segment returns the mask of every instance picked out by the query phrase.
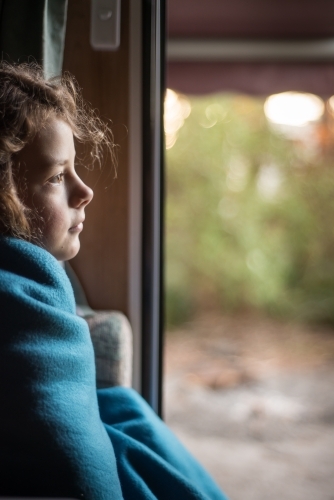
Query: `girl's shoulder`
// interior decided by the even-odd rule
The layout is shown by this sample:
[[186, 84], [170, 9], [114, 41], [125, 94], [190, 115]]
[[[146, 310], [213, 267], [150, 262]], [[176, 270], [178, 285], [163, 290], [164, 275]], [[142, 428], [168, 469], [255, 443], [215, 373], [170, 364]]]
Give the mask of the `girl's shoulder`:
[[58, 261], [48, 252], [42, 248], [32, 243], [16, 238], [0, 236], [0, 288], [2, 296], [8, 294], [26, 294], [31, 295], [36, 298], [40, 296], [41, 300], [72, 313], [76, 312], [72, 287], [64, 270]]

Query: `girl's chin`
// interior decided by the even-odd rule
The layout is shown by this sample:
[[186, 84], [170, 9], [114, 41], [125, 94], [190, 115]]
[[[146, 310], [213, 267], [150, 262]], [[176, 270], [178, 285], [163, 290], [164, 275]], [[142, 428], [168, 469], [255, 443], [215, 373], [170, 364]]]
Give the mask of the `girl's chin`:
[[66, 261], [73, 259], [78, 253], [80, 249], [80, 243], [78, 235], [76, 235], [75, 241], [71, 241], [71, 243], [66, 245], [66, 244], [56, 249], [54, 248], [52, 249], [46, 248], [59, 262]]

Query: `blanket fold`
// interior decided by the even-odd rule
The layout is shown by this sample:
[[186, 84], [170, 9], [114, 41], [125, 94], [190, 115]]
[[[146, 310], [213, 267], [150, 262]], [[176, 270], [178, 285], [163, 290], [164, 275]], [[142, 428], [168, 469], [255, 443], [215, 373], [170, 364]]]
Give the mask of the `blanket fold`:
[[98, 389], [98, 398], [101, 416], [114, 447], [118, 465], [118, 470], [124, 496], [126, 500], [218, 500], [227, 500], [211, 477], [183, 446], [169, 429], [147, 404], [134, 390], [122, 387]]

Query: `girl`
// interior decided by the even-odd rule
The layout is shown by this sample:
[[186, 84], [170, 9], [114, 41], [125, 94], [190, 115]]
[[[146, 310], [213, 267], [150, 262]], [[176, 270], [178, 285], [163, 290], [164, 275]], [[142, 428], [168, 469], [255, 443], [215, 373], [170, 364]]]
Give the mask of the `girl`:
[[1, 314], [0, 353], [0, 495], [38, 496], [83, 498], [93, 500], [226, 499], [213, 481], [133, 389], [120, 387], [96, 390], [95, 381], [94, 355], [87, 324], [76, 315], [73, 293], [67, 277], [58, 262], [73, 258], [80, 249], [79, 235], [83, 228], [86, 207], [92, 199], [94, 193], [80, 179], [75, 170], [75, 142], [89, 144], [91, 160], [100, 162], [102, 149], [107, 149], [112, 154], [111, 132], [83, 102], [71, 76], [46, 81], [40, 68], [33, 64], [11, 65], [0, 63], [0, 310]]

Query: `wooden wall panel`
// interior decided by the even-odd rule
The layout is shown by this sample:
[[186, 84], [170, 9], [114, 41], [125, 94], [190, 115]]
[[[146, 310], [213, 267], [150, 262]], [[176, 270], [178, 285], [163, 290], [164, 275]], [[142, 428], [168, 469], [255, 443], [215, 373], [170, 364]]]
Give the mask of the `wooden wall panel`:
[[113, 180], [113, 167], [109, 159], [102, 172], [96, 169], [92, 173], [81, 167], [77, 169], [85, 182], [93, 188], [95, 194], [92, 203], [86, 208], [86, 219], [81, 237], [81, 251], [71, 263], [84, 287], [90, 304], [94, 309], [117, 309], [127, 313], [128, 309], [128, 140], [129, 52], [129, 0], [122, 0], [121, 23], [121, 48], [115, 52], [98, 52], [91, 49], [89, 41], [90, 19], [90, 0], [69, 0], [64, 62], [63, 69], [74, 74], [83, 90], [83, 95], [94, 107], [98, 108], [102, 117], [112, 121], [115, 142], [119, 145], [118, 153], [117, 179]]

